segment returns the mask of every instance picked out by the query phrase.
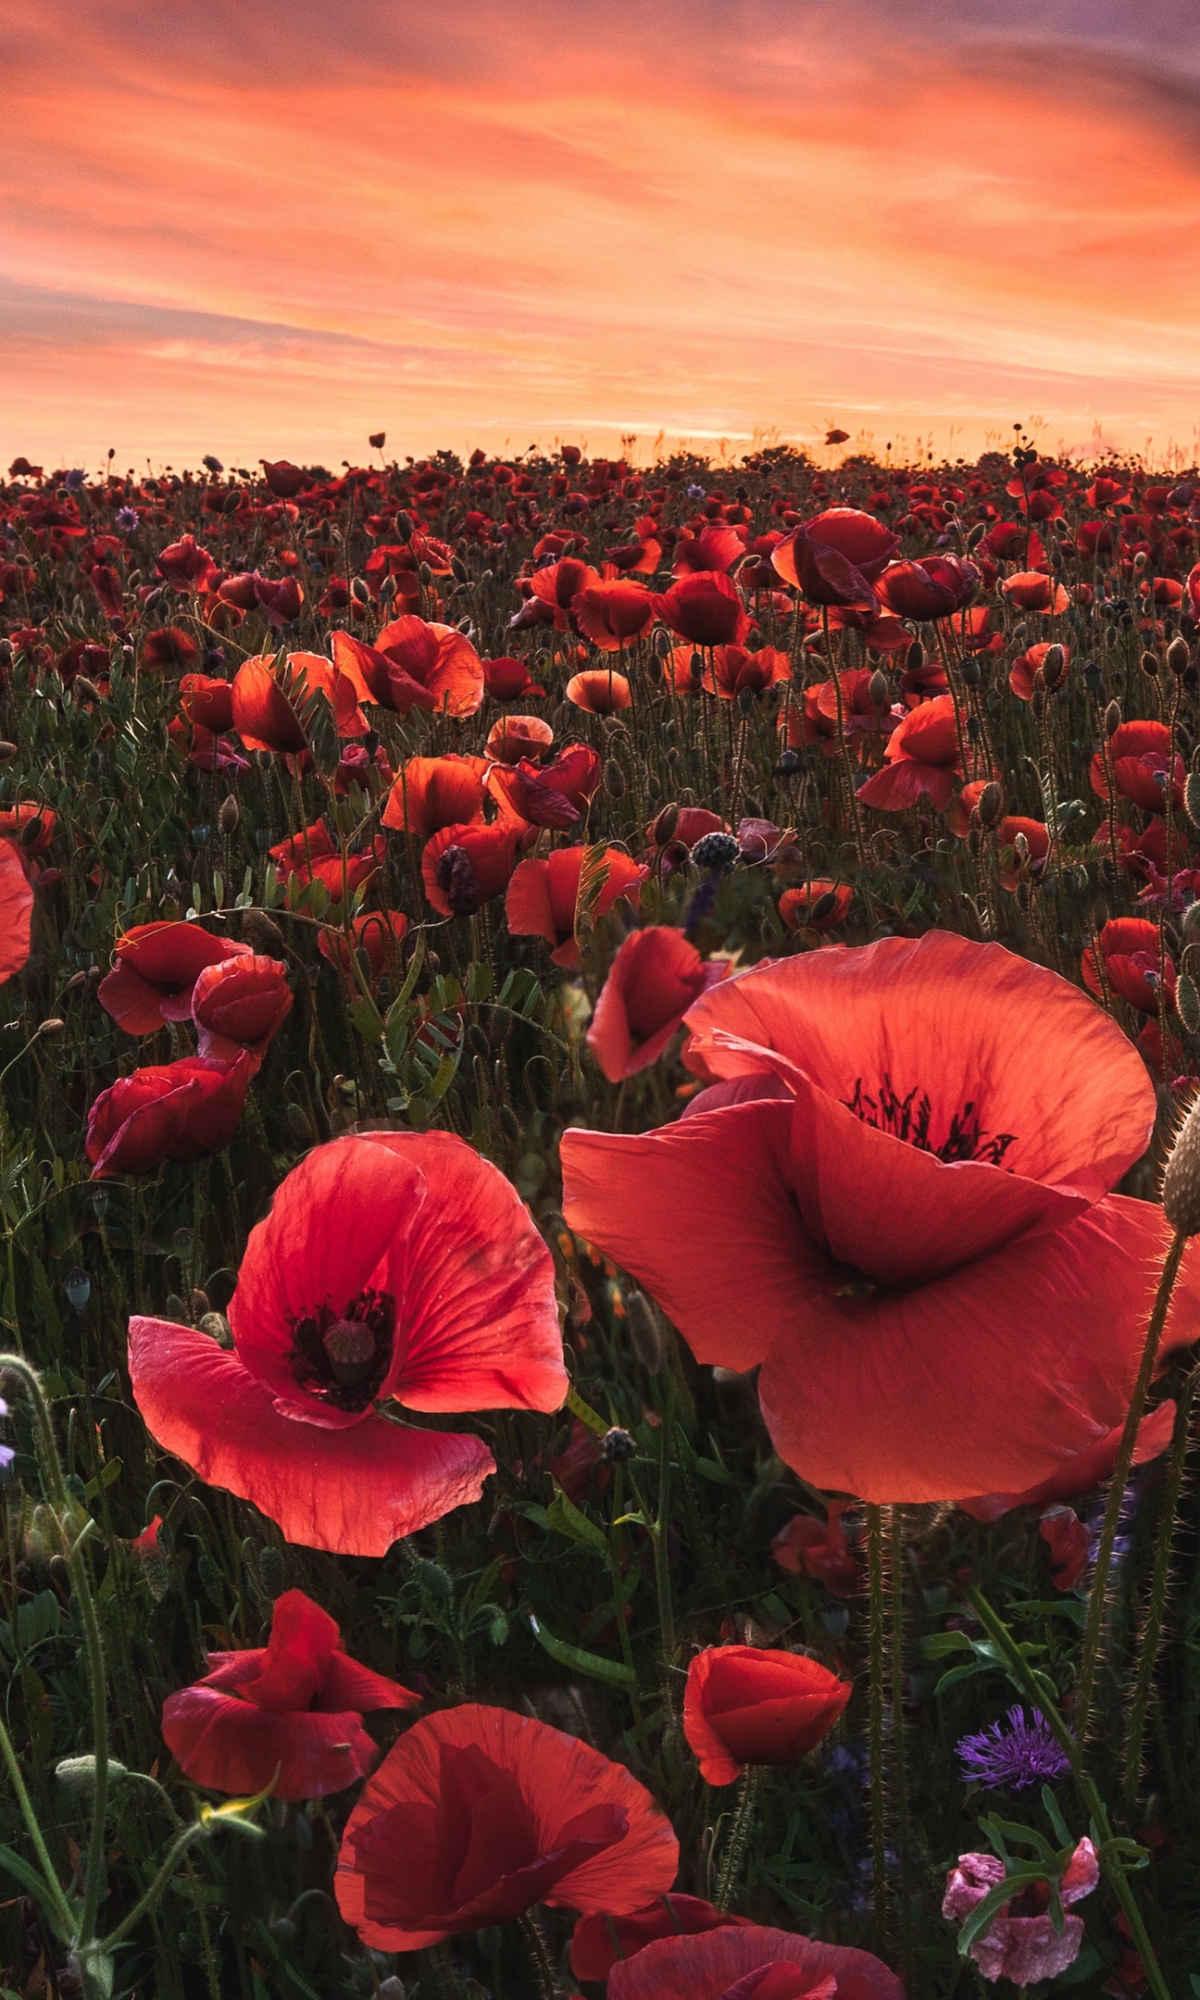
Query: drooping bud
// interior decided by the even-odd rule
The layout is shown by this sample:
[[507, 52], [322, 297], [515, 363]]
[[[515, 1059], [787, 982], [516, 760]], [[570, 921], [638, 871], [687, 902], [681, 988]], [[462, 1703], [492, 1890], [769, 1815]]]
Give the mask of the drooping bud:
[[662, 807], [653, 824], [651, 837], [656, 847], [665, 847], [675, 835], [680, 815], [680, 807], [675, 802]]
[[1200, 1096], [1193, 1101], [1176, 1137], [1163, 1175], [1162, 1200], [1164, 1212], [1173, 1229], [1188, 1236], [1200, 1235]]

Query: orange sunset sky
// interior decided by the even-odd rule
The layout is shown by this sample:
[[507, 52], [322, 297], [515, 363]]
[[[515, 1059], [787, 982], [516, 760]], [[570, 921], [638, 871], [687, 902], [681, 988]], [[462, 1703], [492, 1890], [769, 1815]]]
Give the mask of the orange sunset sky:
[[162, 462], [362, 459], [367, 431], [386, 428], [389, 453], [575, 441], [603, 451], [631, 433], [644, 457], [658, 437], [739, 448], [759, 430], [809, 443], [834, 424], [875, 445], [973, 452], [1037, 417], [1045, 443], [1090, 454], [1101, 444], [1195, 457], [1200, 434], [1200, 8], [1189, 0], [838, 0], [627, 0], [620, 7], [589, 0], [159, 0], [1, 0], [5, 78], [0, 140], [0, 458], [23, 452], [49, 465]]

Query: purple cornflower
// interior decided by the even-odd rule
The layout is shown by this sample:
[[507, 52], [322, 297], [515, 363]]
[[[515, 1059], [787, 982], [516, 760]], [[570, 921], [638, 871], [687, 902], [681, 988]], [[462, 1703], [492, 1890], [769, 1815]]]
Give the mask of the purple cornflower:
[[64, 484], [69, 491], [75, 492], [83, 488], [86, 483], [87, 477], [86, 471], [81, 468], [76, 468], [67, 471], [64, 477]]
[[1041, 1711], [1034, 1709], [1029, 1719], [1021, 1706], [1013, 1706], [1006, 1718], [975, 1734], [962, 1737], [957, 1746], [963, 1777], [992, 1789], [1003, 1787], [1018, 1790], [1063, 1777], [1071, 1762], [1054, 1737]]
[[128, 533], [134, 531], [139, 527], [139, 513], [131, 507], [123, 506], [117, 512], [115, 519], [115, 525], [120, 531]]

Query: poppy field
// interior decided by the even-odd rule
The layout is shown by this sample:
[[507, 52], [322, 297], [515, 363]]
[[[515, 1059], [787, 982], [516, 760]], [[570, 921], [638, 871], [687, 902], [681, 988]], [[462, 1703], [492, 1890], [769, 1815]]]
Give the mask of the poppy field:
[[1012, 451], [941, 465], [770, 447], [718, 465], [684, 452], [647, 467], [582, 453], [371, 458], [338, 474], [285, 461], [140, 474], [13, 464], [0, 490], [0, 1676], [0, 1994], [31, 2000], [328, 2000], [968, 2000], [986, 1993], [1180, 1997], [1200, 1993], [1200, 1552], [1194, 1487], [1200, 1228], [1200, 476], [1056, 462], [1017, 431]]

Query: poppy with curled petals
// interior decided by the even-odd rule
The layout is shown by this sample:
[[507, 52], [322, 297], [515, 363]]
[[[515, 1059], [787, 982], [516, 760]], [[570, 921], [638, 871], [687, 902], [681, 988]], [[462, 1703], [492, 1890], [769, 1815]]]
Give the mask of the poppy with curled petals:
[[250, 952], [202, 968], [192, 990], [192, 1018], [197, 1031], [199, 1053], [204, 1057], [234, 1058], [244, 1049], [260, 1061], [294, 1004], [284, 962]]
[[697, 1936], [664, 1937], [614, 1965], [608, 1979], [607, 2000], [835, 2000], [905, 2000], [903, 1983], [879, 1958], [856, 1948], [820, 1943], [797, 1934], [753, 1926], [722, 1927]]
[[678, 1842], [661, 1808], [629, 1771], [581, 1741], [524, 1714], [468, 1703], [419, 1720], [393, 1747], [365, 1788], [345, 1828], [334, 1886], [341, 1913], [368, 1946], [387, 1951], [421, 1950], [457, 1933], [518, 1918], [538, 1903], [618, 1917], [642, 1908], [670, 1887], [678, 1865]]
[[886, 763], [857, 791], [860, 801], [881, 810], [898, 811], [913, 805], [926, 795], [936, 810], [944, 810], [951, 798], [955, 777], [962, 769], [958, 726], [953, 696], [947, 693], [922, 702], [906, 714], [889, 738], [885, 753]]
[[731, 1645], [706, 1648], [693, 1658], [688, 1669], [683, 1711], [683, 1731], [707, 1784], [719, 1786], [734, 1782], [748, 1766], [792, 1764], [810, 1752], [833, 1728], [850, 1698], [852, 1687], [807, 1655], [751, 1646]]
[[579, 632], [602, 651], [618, 651], [643, 634], [655, 618], [655, 596], [644, 587], [620, 578], [587, 584], [572, 600], [571, 610], [575, 625]]
[[247, 749], [294, 754], [309, 747], [300, 704], [307, 695], [320, 694], [329, 702], [340, 738], [364, 734], [367, 724], [358, 707], [355, 685], [349, 677], [324, 657], [306, 652], [286, 655], [287, 669], [300, 680], [288, 689], [277, 660], [263, 655], [242, 662], [231, 685], [232, 724]]
[[[635, 1136], [568, 1130], [561, 1143], [567, 1225], [628, 1270], [663, 1306], [701, 1360], [743, 1372], [761, 1364], [759, 1398], [778, 1453], [815, 1487], [883, 1502], [938, 1500], [1032, 1485], [1122, 1422], [1137, 1366], [1156, 1277], [1171, 1232], [1158, 1205], [1107, 1193], [1146, 1149], [1156, 1116], [1153, 1083], [1123, 1031], [1075, 985], [1003, 948], [938, 931], [856, 947], [831, 946], [744, 972], [718, 984], [688, 1011], [689, 1067], [727, 1082], [678, 1124]], [[1192, 1338], [1200, 1298], [1200, 1259], [1186, 1252], [1166, 1343]]]
[[546, 755], [553, 744], [554, 734], [552, 726], [537, 716], [517, 714], [503, 716], [489, 732], [485, 746], [488, 760], [514, 765], [526, 757], [536, 760]]
[[492, 825], [461, 824], [444, 827], [427, 842], [422, 852], [422, 876], [428, 901], [444, 915], [468, 916], [506, 890], [516, 865], [518, 849], [525, 829], [518, 820], [501, 820]]
[[1069, 592], [1049, 575], [1036, 569], [1013, 574], [1003, 581], [1000, 588], [1016, 609], [1052, 615], [1060, 614], [1069, 607], [1071, 600]]
[[592, 566], [579, 558], [567, 556], [536, 569], [529, 580], [530, 602], [541, 608], [558, 631], [567, 631], [569, 627], [569, 614], [576, 598], [584, 590], [600, 582], [599, 574]]
[[233, 1139], [243, 1112], [249, 1082], [256, 1066], [253, 1057], [243, 1050], [233, 1062], [189, 1056], [168, 1065], [141, 1068], [120, 1079], [96, 1098], [89, 1110], [85, 1148], [94, 1179], [119, 1174], [139, 1174], [153, 1171], [166, 1161], [188, 1162], [222, 1150]]
[[749, 617], [736, 585], [725, 574], [711, 571], [693, 572], [680, 579], [666, 592], [655, 599], [657, 614], [670, 630], [695, 646], [743, 645], [749, 629]]
[[847, 920], [853, 900], [853, 889], [850, 884], [815, 878], [806, 884], [785, 890], [778, 903], [779, 915], [788, 929], [824, 932], [836, 928]]
[[372, 647], [345, 630], [333, 633], [333, 661], [353, 682], [359, 698], [407, 716], [414, 708], [464, 717], [474, 714], [483, 702], [484, 664], [468, 639], [456, 628], [408, 614], [383, 627]]
[[501, 656], [483, 661], [484, 686], [488, 695], [496, 701], [505, 702], [521, 699], [545, 697], [545, 690], [531, 679], [525, 661], [509, 656]]
[[294, 877], [301, 886], [319, 879], [334, 903], [341, 903], [375, 877], [384, 856], [385, 844], [381, 835], [365, 850], [344, 855], [322, 820], [275, 845], [268, 850], [281, 876]]
[[756, 652], [748, 651], [740, 646], [729, 645], [713, 648], [710, 664], [706, 667], [702, 683], [706, 690], [725, 700], [732, 700], [742, 693], [760, 694], [769, 686], [791, 679], [791, 663], [788, 655], [777, 648], [765, 647]]
[[[368, 982], [373, 985], [386, 973], [395, 975], [402, 963], [402, 942], [408, 930], [408, 918], [403, 912], [370, 910], [351, 919], [354, 952], [365, 955]], [[350, 947], [343, 933], [324, 925], [318, 937], [318, 949], [328, 961], [338, 966], [357, 991], [357, 985], [350, 959]]]
[[746, 1927], [752, 1920], [719, 1910], [702, 1898], [671, 1891], [646, 1908], [622, 1917], [601, 1916], [581, 1917], [573, 1930], [570, 1949], [570, 1968], [577, 1980], [603, 1981], [618, 1961], [631, 1958], [648, 1944], [662, 1938], [699, 1935], [716, 1929]]
[[1106, 988], [1140, 1012], [1158, 1015], [1160, 1001], [1160, 979], [1166, 989], [1168, 1010], [1172, 1008], [1177, 973], [1170, 951], [1162, 952], [1159, 926], [1148, 919], [1131, 917], [1108, 920], [1081, 958], [1081, 975], [1089, 991], [1101, 998]]
[[[1117, 793], [1146, 812], [1165, 813], [1171, 738], [1168, 726], [1151, 719], [1120, 723], [1108, 741], [1107, 754], [1098, 750], [1091, 760], [1089, 776], [1092, 789], [1102, 800], [1110, 797], [1109, 766]], [[1177, 811], [1182, 805], [1186, 769], [1182, 756], [1176, 751], [1171, 781], [1172, 803]]]
[[180, 707], [185, 720], [216, 735], [224, 734], [234, 727], [231, 681], [200, 674], [183, 675], [180, 684]]
[[192, 1328], [146, 1318], [131, 1320], [129, 1358], [135, 1400], [153, 1438], [205, 1481], [250, 1501], [279, 1525], [288, 1540], [344, 1554], [382, 1555], [391, 1544], [477, 1496], [494, 1461], [473, 1435], [412, 1428], [376, 1411], [379, 1403], [435, 1414], [499, 1408], [557, 1410], [566, 1392], [551, 1257], [509, 1181], [463, 1140], [443, 1132], [391, 1132], [339, 1138], [314, 1150], [280, 1185], [269, 1215], [251, 1233], [228, 1311], [235, 1346], [228, 1352]]
[[877, 589], [880, 600], [895, 616], [921, 622], [938, 620], [962, 609], [976, 593], [981, 580], [979, 567], [964, 558], [950, 554], [890, 564], [878, 579]]
[[701, 993], [730, 971], [726, 961], [706, 963], [681, 929], [652, 924], [629, 935], [620, 946], [598, 998], [587, 1032], [587, 1044], [607, 1079], [615, 1084], [657, 1062], [682, 1024], [684, 1014]]
[[19, 851], [11, 841], [0, 839], [0, 985], [22, 969], [29, 957], [32, 913], [34, 896]]
[[781, 577], [801, 590], [808, 603], [856, 610], [875, 616], [878, 606], [874, 585], [901, 539], [876, 517], [852, 508], [834, 507], [801, 524], [773, 551], [771, 561]]
[[673, 567], [676, 577], [703, 571], [726, 571], [746, 554], [746, 541], [733, 525], [723, 522], [708, 522], [696, 533], [686, 529], [675, 544]]
[[160, 920], [130, 928], [115, 944], [116, 967], [99, 983], [98, 996], [103, 1007], [125, 1032], [138, 1037], [155, 1033], [168, 1021], [181, 1022], [191, 1018], [193, 988], [202, 970], [250, 953], [248, 945], [212, 935], [197, 923]]
[[844, 1598], [855, 1595], [862, 1583], [862, 1569], [851, 1548], [842, 1517], [848, 1510], [847, 1503], [829, 1500], [824, 1523], [813, 1515], [797, 1514], [772, 1538], [772, 1557], [780, 1567], [793, 1574], [803, 1574], [823, 1583], [832, 1594]]
[[382, 816], [382, 824], [427, 839], [447, 825], [481, 823], [483, 818], [483, 777], [487, 767], [485, 759], [450, 753], [442, 756], [410, 758], [401, 768], [390, 791]]
[[562, 747], [552, 762], [539, 765], [524, 757], [515, 764], [494, 764], [487, 774], [486, 788], [499, 807], [502, 817], [537, 827], [563, 829], [578, 824], [601, 783], [602, 765], [599, 755], [589, 744], [569, 743]]
[[552, 962], [569, 970], [578, 971], [583, 963], [576, 934], [580, 885], [584, 856], [591, 853], [593, 865], [603, 866], [607, 874], [589, 914], [595, 919], [608, 913], [619, 899], [634, 900], [650, 872], [619, 849], [607, 848], [600, 853], [578, 846], [559, 849], [544, 858], [525, 859], [517, 867], [508, 886], [505, 913], [511, 935], [540, 935], [551, 947]]
[[301, 1591], [293, 1588], [275, 1600], [268, 1646], [208, 1654], [208, 1673], [197, 1683], [168, 1697], [163, 1707], [162, 1738], [188, 1779], [206, 1790], [233, 1795], [257, 1794], [271, 1787], [276, 1797], [293, 1803], [338, 1792], [367, 1775], [377, 1760], [379, 1750], [361, 1724], [364, 1712], [415, 1707], [421, 1701], [417, 1693], [372, 1671], [347, 1655], [335, 1620]]
[[588, 713], [600, 715], [611, 715], [629, 708], [633, 704], [629, 680], [624, 674], [607, 669], [599, 668], [580, 672], [569, 679], [564, 690], [565, 698], [575, 706]]

